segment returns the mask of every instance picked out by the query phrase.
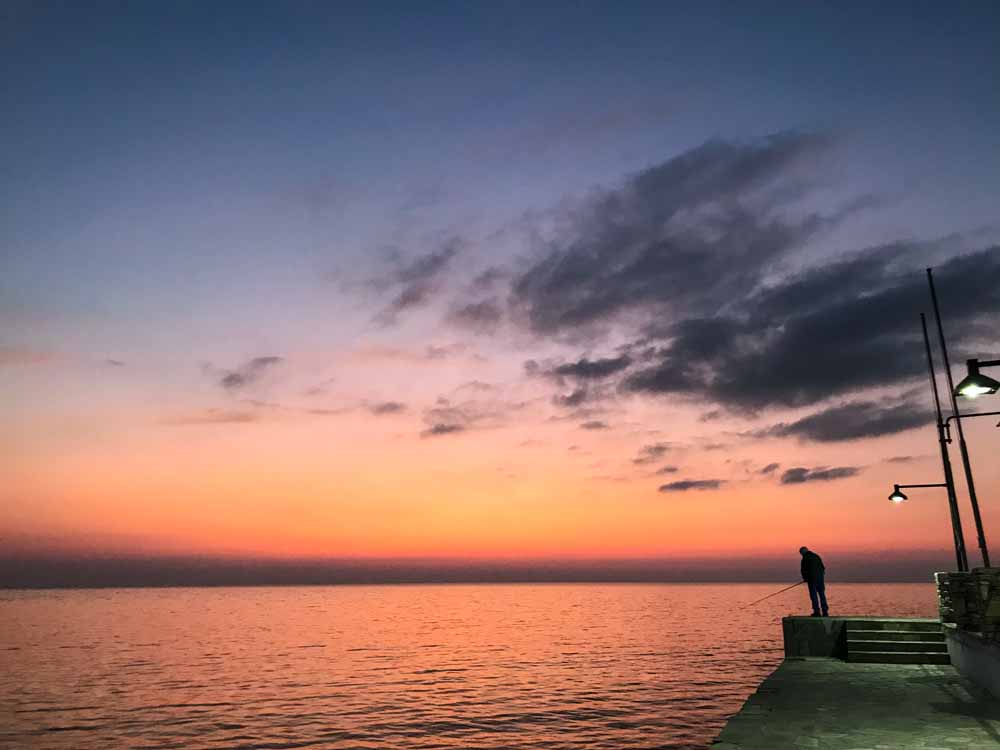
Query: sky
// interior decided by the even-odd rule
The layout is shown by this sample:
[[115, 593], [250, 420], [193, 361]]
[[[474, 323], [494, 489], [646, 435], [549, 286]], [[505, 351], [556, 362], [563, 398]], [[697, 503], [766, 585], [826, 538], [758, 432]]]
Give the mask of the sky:
[[[9, 3], [0, 12], [0, 372], [0, 571], [29, 583], [60, 560], [194, 560], [389, 566], [600, 566], [612, 559], [744, 579], [809, 545], [843, 567], [917, 575], [954, 563], [945, 493], [918, 489], [898, 508], [885, 501], [892, 484], [942, 481], [919, 313], [931, 312], [924, 269], [933, 266], [956, 380], [967, 357], [1000, 358], [999, 95], [1000, 13], [995, 3], [605, 3]], [[1000, 523], [996, 421], [967, 419], [967, 437], [988, 540]], [[964, 480], [958, 489], [970, 558], [979, 561]], [[974, 410], [1000, 410], [996, 395], [974, 403]]]

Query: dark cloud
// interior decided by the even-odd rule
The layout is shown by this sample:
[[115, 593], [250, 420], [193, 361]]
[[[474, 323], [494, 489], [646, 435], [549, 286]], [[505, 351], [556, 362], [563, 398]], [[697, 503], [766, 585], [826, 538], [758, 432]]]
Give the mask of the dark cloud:
[[386, 401], [368, 405], [368, 411], [374, 415], [380, 416], [400, 413], [406, 411], [406, 405], [400, 402], [392, 401]]
[[224, 371], [219, 381], [219, 385], [225, 389], [231, 391], [239, 390], [258, 381], [267, 370], [283, 362], [283, 358], [279, 356], [264, 356], [254, 358], [235, 370]]
[[464, 431], [466, 427], [460, 424], [438, 423], [433, 425], [421, 432], [421, 437], [432, 437], [452, 434]]
[[406, 284], [422, 283], [439, 275], [459, 252], [461, 243], [457, 238], [451, 238], [439, 249], [416, 257], [408, 263], [399, 263], [389, 276], [389, 283]]
[[661, 485], [658, 489], [661, 492], [681, 492], [693, 490], [708, 490], [717, 489], [725, 484], [725, 480], [713, 479], [706, 479], [702, 480], [681, 480]]
[[[808, 207], [818, 204], [815, 186], [827, 183], [823, 162], [835, 144], [827, 137], [798, 133], [783, 133], [751, 143], [710, 142], [626, 180], [621, 188], [605, 191], [566, 214], [551, 232], [535, 231], [539, 256], [510, 280], [508, 312], [512, 321], [541, 336], [597, 345], [601, 333], [613, 330], [632, 339], [614, 359], [618, 368], [598, 374], [630, 393], [678, 395], [722, 408], [709, 408], [704, 420], [718, 419], [726, 410], [749, 415], [768, 408], [803, 407], [848, 394], [923, 378], [925, 364], [917, 314], [929, 305], [924, 267], [932, 264], [956, 354], [994, 331], [1000, 308], [1000, 248], [992, 247], [947, 259], [954, 242], [897, 242], [844, 254], [835, 262], [804, 268], [794, 255], [821, 232], [875, 202], [867, 195], [821, 215]], [[538, 364], [537, 374], [583, 378], [591, 361], [584, 359], [576, 363]], [[902, 408], [883, 416], [886, 429], [921, 419]]]
[[109, 358], [105, 360], [105, 363], [110, 366], [117, 367], [121, 367], [125, 366], [125, 362], [118, 360]]
[[845, 467], [828, 468], [824, 467], [811, 468], [797, 467], [788, 469], [781, 475], [781, 484], [796, 484], [815, 481], [828, 481], [851, 477], [856, 475], [861, 471], [860, 467]]
[[648, 445], [641, 448], [637, 457], [633, 459], [633, 464], [642, 465], [655, 462], [661, 458], [671, 447], [669, 443], [657, 443]]
[[499, 301], [493, 297], [476, 302], [469, 303], [455, 307], [448, 313], [448, 321], [478, 334], [493, 334], [500, 325], [503, 315], [502, 308]]
[[377, 323], [388, 326], [395, 324], [401, 312], [426, 305], [440, 288], [441, 277], [454, 257], [459, 253], [461, 246], [460, 240], [453, 238], [445, 243], [440, 249], [418, 256], [406, 263], [395, 256], [390, 261], [393, 267], [384, 275], [369, 280], [368, 285], [377, 291], [393, 293], [392, 300], [374, 317]]
[[[833, 396], [874, 387], [896, 385], [926, 375], [926, 365], [917, 313], [929, 305], [925, 275], [918, 269], [899, 271], [898, 263], [908, 250], [919, 256], [920, 247], [898, 245], [874, 249], [830, 265], [807, 271], [750, 296], [726, 315], [685, 319], [660, 333], [670, 340], [656, 352], [657, 362], [626, 377], [625, 390], [651, 394], [681, 394], [751, 411], [774, 406], [796, 407], [811, 404]], [[997, 318], [1000, 301], [1000, 247], [952, 258], [936, 268], [935, 275], [956, 350], [969, 345], [975, 321]], [[872, 434], [885, 434], [926, 423], [926, 414], [917, 407], [897, 404], [884, 410], [843, 409], [799, 429], [814, 428], [816, 435], [852, 434], [866, 438], [864, 426], [851, 418], [863, 412], [878, 419], [881, 426]]]
[[659, 475], [673, 474], [678, 472], [678, 466], [666, 465], [657, 470], [655, 473]]
[[588, 430], [605, 430], [610, 429], [609, 425], [606, 422], [598, 420], [591, 420], [585, 422], [580, 425], [581, 429]]
[[688, 313], [711, 312], [752, 292], [770, 264], [829, 224], [831, 219], [796, 209], [807, 182], [806, 166], [829, 149], [829, 138], [809, 134], [783, 133], [752, 143], [709, 142], [630, 178], [621, 189], [605, 191], [570, 217], [561, 233], [550, 242], [545, 256], [512, 281], [512, 307], [535, 333], [576, 335], [586, 327], [600, 326], [628, 311], [659, 313], [682, 310]]
[[584, 357], [577, 361], [556, 366], [551, 372], [557, 376], [585, 380], [606, 378], [628, 368], [632, 361], [628, 356], [624, 355], [619, 357], [590, 360]]
[[482, 292], [491, 290], [504, 281], [510, 278], [510, 273], [507, 271], [498, 267], [491, 267], [478, 274], [472, 281], [472, 287], [474, 291]]
[[585, 356], [576, 361], [566, 362], [559, 359], [551, 359], [540, 361], [532, 359], [524, 362], [524, 369], [526, 374], [533, 377], [549, 378], [561, 385], [565, 385], [567, 380], [575, 381], [582, 387], [581, 381], [586, 382], [599, 381], [610, 377], [628, 368], [633, 361], [627, 354], [614, 357], [591, 359]]
[[579, 406], [586, 402], [588, 398], [588, 393], [587, 389], [582, 387], [573, 390], [567, 394], [556, 394], [552, 400], [555, 405], [563, 407], [574, 408]]
[[807, 441], [826, 442], [846, 441], [888, 435], [927, 425], [934, 421], [934, 413], [929, 407], [910, 402], [892, 403], [888, 404], [871, 401], [854, 401], [829, 407], [790, 423], [780, 423], [755, 433], [759, 436], [794, 437]]
[[885, 463], [892, 463], [897, 464], [910, 463], [918, 460], [924, 457], [920, 456], [903, 455], [901, 456], [896, 456], [885, 459]]
[[758, 471], [762, 475], [767, 475], [772, 473], [781, 467], [779, 463], [770, 463]]

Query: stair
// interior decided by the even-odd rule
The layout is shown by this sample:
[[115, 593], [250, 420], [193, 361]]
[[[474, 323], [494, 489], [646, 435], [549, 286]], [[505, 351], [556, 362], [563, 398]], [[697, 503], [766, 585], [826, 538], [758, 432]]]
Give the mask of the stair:
[[845, 622], [847, 645], [847, 662], [895, 664], [950, 664], [944, 633], [939, 620], [923, 619], [883, 619], [849, 620]]

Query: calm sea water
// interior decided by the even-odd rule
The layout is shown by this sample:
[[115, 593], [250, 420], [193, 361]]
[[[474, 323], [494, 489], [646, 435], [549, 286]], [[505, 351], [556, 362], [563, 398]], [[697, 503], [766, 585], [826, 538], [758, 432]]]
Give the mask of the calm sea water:
[[[807, 594], [800, 588], [749, 610], [738, 607], [780, 587], [773, 585], [476, 585], [94, 590], [0, 592], [0, 747], [81, 750], [92, 748], [276, 749], [281, 748], [704, 748], [781, 657], [780, 616], [808, 611]], [[925, 584], [831, 585], [828, 592], [834, 613], [934, 616], [934, 587]]]

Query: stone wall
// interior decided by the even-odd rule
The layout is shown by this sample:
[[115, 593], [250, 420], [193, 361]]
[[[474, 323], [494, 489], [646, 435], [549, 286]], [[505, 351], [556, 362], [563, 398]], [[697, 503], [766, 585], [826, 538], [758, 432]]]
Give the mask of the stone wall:
[[976, 568], [969, 572], [947, 572], [935, 573], [941, 622], [954, 624], [961, 630], [979, 632], [989, 639], [1000, 640], [1000, 568]]
[[941, 622], [955, 625], [964, 630], [975, 630], [981, 620], [979, 596], [973, 576], [971, 572], [937, 572], [935, 576]]

